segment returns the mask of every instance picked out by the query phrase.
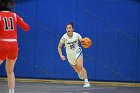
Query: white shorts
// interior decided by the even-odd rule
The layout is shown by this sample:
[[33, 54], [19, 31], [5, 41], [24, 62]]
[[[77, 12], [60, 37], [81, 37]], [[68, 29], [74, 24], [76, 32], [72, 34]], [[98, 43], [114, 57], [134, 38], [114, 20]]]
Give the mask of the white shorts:
[[80, 57], [84, 58], [83, 57], [83, 56], [82, 52], [77, 52], [79, 53], [73, 53], [67, 54], [67, 58], [70, 64], [72, 65], [76, 65], [76, 59]]

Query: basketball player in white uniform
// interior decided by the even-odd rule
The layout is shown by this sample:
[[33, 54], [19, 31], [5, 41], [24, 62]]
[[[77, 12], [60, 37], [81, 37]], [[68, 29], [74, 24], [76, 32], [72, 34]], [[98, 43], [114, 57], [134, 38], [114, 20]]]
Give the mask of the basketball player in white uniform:
[[79, 47], [79, 41], [82, 42], [82, 38], [81, 35], [75, 32], [73, 32], [74, 30], [73, 23], [69, 23], [66, 25], [66, 29], [67, 33], [63, 35], [59, 43], [58, 47], [58, 51], [60, 56], [63, 61], [67, 59], [66, 58], [64, 55], [63, 57], [62, 51], [61, 49], [63, 44], [64, 44], [66, 49], [67, 58], [70, 64], [78, 74], [80, 79], [84, 79], [85, 82], [83, 87], [90, 87], [90, 85], [88, 81], [87, 74], [87, 73], [84, 67], [83, 66], [83, 56], [81, 47]]

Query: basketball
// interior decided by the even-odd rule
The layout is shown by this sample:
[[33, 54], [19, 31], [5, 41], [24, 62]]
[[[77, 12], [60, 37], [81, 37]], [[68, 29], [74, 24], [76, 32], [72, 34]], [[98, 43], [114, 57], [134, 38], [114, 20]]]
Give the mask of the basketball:
[[84, 39], [83, 37], [81, 44], [83, 48], [87, 48], [91, 47], [92, 43], [93, 42], [89, 39], [91, 38], [86, 37]]

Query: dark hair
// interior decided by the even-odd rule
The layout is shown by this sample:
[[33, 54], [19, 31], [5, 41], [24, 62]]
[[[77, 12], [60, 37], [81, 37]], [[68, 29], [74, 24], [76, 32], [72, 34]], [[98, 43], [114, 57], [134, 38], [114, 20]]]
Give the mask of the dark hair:
[[68, 22], [66, 26], [69, 25], [73, 26], [71, 27], [74, 28], [73, 22], [69, 22], [69, 24]]
[[14, 2], [13, 0], [0, 0], [0, 11], [12, 11], [13, 8], [15, 3]]

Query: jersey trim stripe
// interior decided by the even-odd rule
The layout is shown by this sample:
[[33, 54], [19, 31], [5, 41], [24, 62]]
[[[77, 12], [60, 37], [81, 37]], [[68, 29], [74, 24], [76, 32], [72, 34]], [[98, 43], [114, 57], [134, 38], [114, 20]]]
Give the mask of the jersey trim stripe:
[[2, 41], [13, 42], [17, 41], [17, 39], [0, 39], [0, 41]]
[[17, 23], [17, 21], [16, 12], [15, 14], [14, 12], [14, 16]]

